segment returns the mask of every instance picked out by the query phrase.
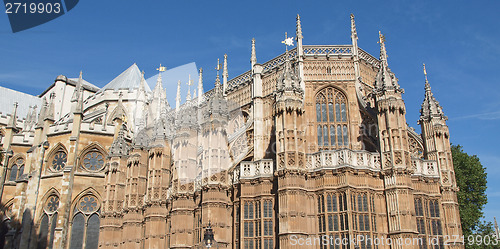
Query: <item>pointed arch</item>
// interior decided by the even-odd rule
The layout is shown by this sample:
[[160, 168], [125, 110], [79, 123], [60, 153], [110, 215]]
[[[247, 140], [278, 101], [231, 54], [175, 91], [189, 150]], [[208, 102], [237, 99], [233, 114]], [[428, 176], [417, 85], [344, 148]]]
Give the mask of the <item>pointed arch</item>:
[[70, 225], [68, 237], [70, 249], [83, 249], [83, 247], [87, 249], [98, 249], [98, 242], [100, 222], [100, 211], [102, 204], [102, 199], [98, 192], [93, 188], [89, 187], [78, 194], [73, 200], [71, 207]]
[[21, 153], [18, 153], [11, 158], [13, 159], [10, 159], [9, 164], [7, 176], [7, 180], [10, 181], [15, 181], [19, 179], [24, 173], [25, 159], [25, 155]]
[[78, 156], [78, 160], [77, 164], [78, 166], [77, 170], [81, 170], [90, 172], [94, 173], [97, 172], [101, 172], [105, 170], [106, 160], [108, 153], [104, 147], [100, 143], [96, 142], [93, 142], [87, 146], [82, 150], [80, 152]]
[[51, 172], [60, 172], [65, 166], [67, 162], [67, 158], [68, 152], [65, 146], [60, 142], [59, 142], [51, 148], [44, 162], [44, 168], [43, 170]]
[[348, 115], [349, 109], [347, 94], [342, 90], [331, 85], [328, 85], [317, 90], [315, 94], [316, 120], [316, 127], [318, 147], [324, 150], [331, 150], [349, 147], [349, 124]]
[[78, 204], [78, 201], [83, 197], [88, 195], [92, 195], [95, 196], [100, 204], [102, 203], [102, 197], [97, 190], [92, 187], [88, 187], [88, 188], [82, 191], [77, 195], [73, 198], [71, 206], [71, 216], [74, 216], [75, 214], [75, 209]]
[[127, 112], [125, 107], [124, 107], [122, 103], [118, 102], [117, 106], [115, 108], [111, 113], [111, 116], [110, 114], [107, 121], [107, 124], [113, 124], [113, 121], [117, 119], [124, 121], [128, 120]]

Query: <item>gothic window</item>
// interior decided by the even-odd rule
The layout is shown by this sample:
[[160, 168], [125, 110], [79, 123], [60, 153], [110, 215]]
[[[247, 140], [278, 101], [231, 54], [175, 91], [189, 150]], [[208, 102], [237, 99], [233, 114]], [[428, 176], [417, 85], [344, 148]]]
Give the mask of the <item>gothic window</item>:
[[255, 202], [251, 201], [245, 201], [244, 204], [244, 220], [243, 222], [244, 228], [243, 234], [244, 238], [244, 248], [247, 249], [257, 249], [255, 246], [257, 239], [257, 233], [256, 231], [258, 224], [257, 220], [255, 218], [254, 207], [255, 209]]
[[326, 150], [339, 149], [337, 148], [347, 147], [349, 143], [347, 112], [347, 99], [343, 93], [332, 87], [328, 87], [319, 92], [316, 97], [316, 104], [317, 138], [320, 149]]
[[444, 248], [443, 245], [442, 226], [440, 218], [439, 205], [439, 200], [428, 200], [421, 198], [414, 198], [415, 213], [417, 224], [418, 238], [423, 242], [419, 244], [419, 248], [422, 249], [427, 248], [427, 243], [425, 243], [431, 239], [435, 241], [437, 237], [438, 244], [432, 245], [432, 249], [440, 249]]
[[59, 205], [59, 197], [56, 194], [50, 195], [45, 204], [44, 207], [40, 224], [40, 229], [38, 237], [38, 248], [53, 248], [54, 235], [57, 222], [58, 213], [57, 212]]
[[10, 170], [9, 181], [15, 181], [21, 177], [24, 172], [24, 160], [21, 158], [19, 158], [15, 160], [15, 161], [12, 165]]
[[102, 153], [96, 150], [92, 150], [88, 152], [83, 156], [82, 165], [86, 170], [93, 171], [98, 171], [102, 169], [104, 165], [104, 157]]
[[67, 162], [67, 156], [66, 152], [62, 151], [58, 151], [53, 157], [51, 163], [51, 169], [54, 171], [58, 172], [63, 170]]
[[86, 195], [79, 199], [75, 206], [74, 213], [71, 226], [70, 249], [98, 249], [99, 228], [100, 224], [99, 214], [100, 208], [100, 204], [98, 200], [95, 196], [91, 195]]
[[[318, 214], [317, 218], [318, 222], [318, 230], [320, 236], [327, 236], [331, 239], [339, 238], [340, 239], [348, 237], [349, 228], [348, 213], [351, 209], [348, 210], [348, 206], [347, 199], [347, 194], [344, 192], [337, 192], [333, 193], [322, 193], [317, 196], [318, 208]], [[337, 245], [333, 244], [327, 249], [347, 249], [347, 245]], [[319, 247], [322, 249], [327, 247]]]

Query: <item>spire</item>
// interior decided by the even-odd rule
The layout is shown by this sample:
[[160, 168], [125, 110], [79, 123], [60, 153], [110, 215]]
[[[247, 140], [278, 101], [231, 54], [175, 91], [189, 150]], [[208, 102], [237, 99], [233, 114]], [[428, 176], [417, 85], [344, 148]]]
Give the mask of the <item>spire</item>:
[[127, 143], [125, 139], [125, 125], [122, 125], [115, 140], [113, 142], [110, 148], [110, 156], [113, 157], [120, 157], [128, 155], [130, 150], [130, 146]]
[[216, 93], [220, 93], [220, 85], [221, 87], [220, 81], [219, 72], [221, 68], [221, 65], [219, 60], [218, 58], [217, 67], [216, 65], [217, 74], [215, 84], [215, 89]]
[[165, 67], [160, 64], [159, 68], [155, 69], [158, 71], [159, 71], [158, 77], [157, 79], [157, 83], [155, 87], [155, 89], [158, 87], [162, 88], [162, 78], [161, 76], [162, 72], [166, 71], [166, 67]]
[[353, 48], [353, 55], [357, 57], [358, 55], [358, 47], [357, 43], [358, 39], [357, 30], [356, 32], [355, 18], [354, 14], [352, 14], [350, 15], [351, 21], [351, 37]]
[[494, 222], [495, 232], [495, 236], [498, 240], [498, 238], [500, 234], [499, 227], [497, 223], [496, 217], [494, 217]]
[[78, 80], [72, 97], [71, 102], [75, 103], [73, 107], [73, 113], [82, 113], [83, 105], [83, 86], [82, 84], [83, 80], [82, 75], [82, 71], [80, 71], [79, 79]]
[[389, 68], [387, 60], [387, 54], [385, 44], [385, 37], [379, 30], [379, 34], [380, 54], [380, 59], [381, 63], [378, 74], [377, 73], [375, 84], [375, 89], [378, 93], [382, 93], [388, 90], [397, 92], [398, 93], [403, 93], [404, 91], [400, 87], [397, 81], [397, 79], [393, 72]]
[[176, 103], [176, 112], [178, 112], [180, 107], [181, 95], [181, 82], [179, 79], [177, 88]]
[[199, 74], [198, 91], [198, 105], [200, 105], [202, 103], [203, 99], [203, 70], [201, 67], [199, 70]]
[[[40, 111], [38, 118], [37, 127], [39, 127], [43, 126], [43, 122], [48, 111], [48, 104], [46, 98], [47, 97], [43, 97]], [[52, 94], [51, 95], [52, 97]]]
[[427, 73], [426, 68], [424, 63], [423, 65], [423, 69], [425, 77], [425, 95], [424, 100], [421, 107], [420, 113], [421, 113], [420, 117], [420, 121], [429, 120], [433, 118], [437, 118], [442, 120], [446, 120], [447, 118], [444, 114], [442, 108], [439, 103], [434, 97], [427, 77]]
[[379, 36], [380, 52], [380, 59], [383, 64], [387, 67], [388, 66], [387, 57], [388, 57], [387, 54], [385, 44], [385, 36], [381, 34], [380, 30], [379, 32]]
[[228, 86], [227, 87], [228, 73], [228, 69], [227, 54], [224, 54], [224, 58], [223, 73], [223, 93], [224, 97], [226, 95], [226, 91]]
[[252, 38], [252, 42], [251, 55], [251, 63], [252, 69], [257, 62], [256, 52], [255, 43], [255, 38]]
[[55, 108], [55, 104], [54, 104], [56, 93], [54, 92], [53, 91], [50, 95], [50, 100], [48, 104], [46, 103], [47, 106], [44, 118], [44, 120], [49, 120], [54, 121]]
[[299, 44], [299, 40], [301, 44], [301, 42], [303, 38], [301, 25], [300, 16], [301, 15], [297, 14], [296, 21], [296, 39]]
[[17, 114], [18, 102], [15, 102], [13, 106], [13, 110], [9, 119], [8, 126], [6, 127], [11, 128], [16, 128], [17, 126]]

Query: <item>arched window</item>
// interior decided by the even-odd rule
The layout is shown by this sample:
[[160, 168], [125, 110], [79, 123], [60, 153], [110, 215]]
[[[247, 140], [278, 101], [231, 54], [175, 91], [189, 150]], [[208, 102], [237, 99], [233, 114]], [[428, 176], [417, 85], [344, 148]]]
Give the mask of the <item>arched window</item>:
[[24, 169], [24, 159], [20, 158], [17, 158], [13, 164], [12, 164], [9, 177], [9, 181], [15, 181], [20, 178], [20, 177], [23, 173]]
[[43, 248], [53, 248], [54, 235], [57, 222], [58, 213], [57, 212], [59, 205], [59, 198], [56, 194], [49, 196], [45, 204], [40, 224], [40, 229], [38, 239], [38, 248], [42, 249]]
[[100, 204], [98, 200], [95, 196], [91, 195], [85, 195], [79, 199], [77, 203], [74, 211], [74, 215], [72, 220], [70, 240], [70, 249], [98, 249], [99, 232], [100, 220], [99, 218]]
[[343, 147], [347, 147], [349, 142], [348, 132], [347, 107], [347, 99], [343, 93], [332, 87], [328, 87], [319, 92], [316, 97], [317, 134], [318, 144], [319, 148], [325, 150], [342, 148]]

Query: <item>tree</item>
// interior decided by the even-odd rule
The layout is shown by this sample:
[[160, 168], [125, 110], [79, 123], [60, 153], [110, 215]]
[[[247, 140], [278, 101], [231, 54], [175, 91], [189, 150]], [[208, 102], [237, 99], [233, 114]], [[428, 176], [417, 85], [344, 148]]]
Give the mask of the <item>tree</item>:
[[468, 245], [467, 240], [470, 235], [491, 236], [493, 229], [491, 222], [485, 222], [481, 220], [484, 218], [482, 209], [487, 202], [486, 187], [487, 189], [487, 174], [484, 167], [476, 155], [469, 155], [463, 151], [462, 145], [451, 145], [452, 154], [457, 184], [460, 190], [457, 194], [458, 201], [463, 234], [465, 238], [466, 247], [467, 249], [484, 248], [500, 248], [500, 246], [475, 245]]

